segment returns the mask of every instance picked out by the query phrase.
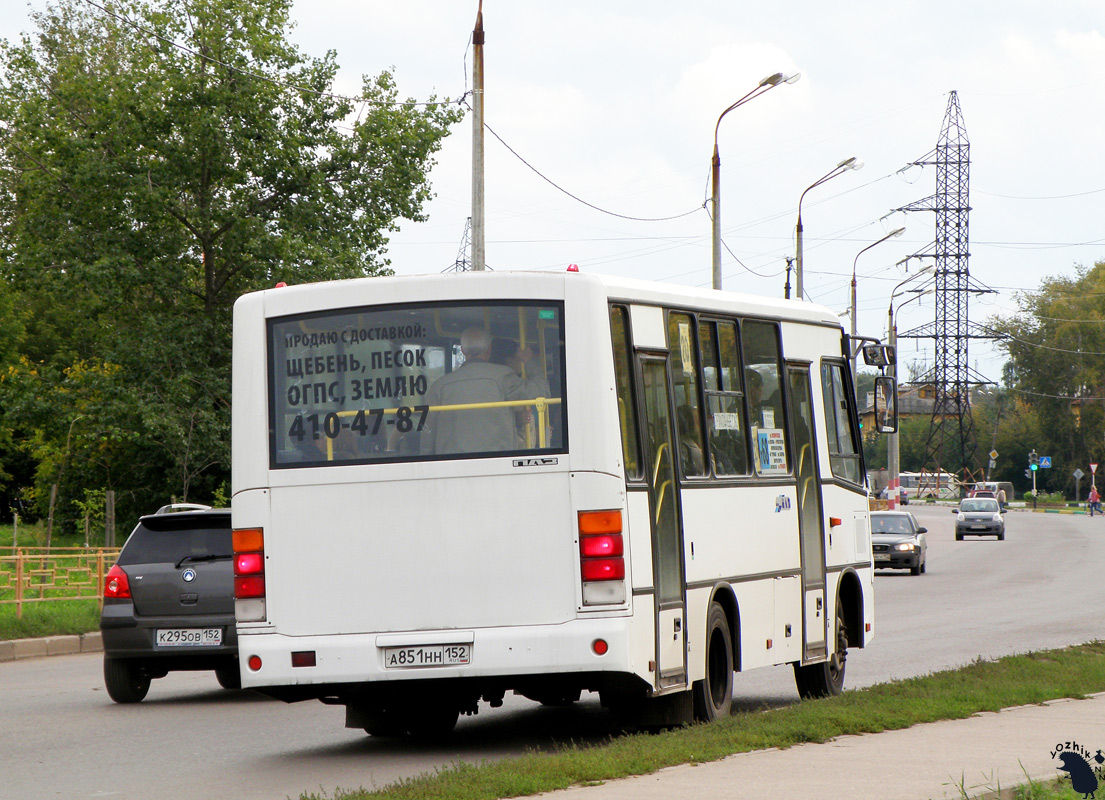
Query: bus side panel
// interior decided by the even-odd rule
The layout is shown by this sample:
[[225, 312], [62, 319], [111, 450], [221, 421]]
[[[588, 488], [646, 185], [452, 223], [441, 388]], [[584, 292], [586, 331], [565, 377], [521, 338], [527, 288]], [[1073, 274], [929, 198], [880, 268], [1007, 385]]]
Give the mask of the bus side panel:
[[233, 376], [233, 392], [236, 399], [232, 406], [232, 496], [246, 489], [257, 489], [268, 484], [268, 422], [267, 403], [268, 391], [266, 355], [267, 350], [263, 294], [255, 293], [242, 296], [234, 305]]
[[794, 486], [757, 486], [690, 488], [684, 482], [681, 494], [688, 584], [696, 584], [706, 581], [735, 580], [738, 575], [754, 575], [784, 571], [799, 572], [801, 567]]

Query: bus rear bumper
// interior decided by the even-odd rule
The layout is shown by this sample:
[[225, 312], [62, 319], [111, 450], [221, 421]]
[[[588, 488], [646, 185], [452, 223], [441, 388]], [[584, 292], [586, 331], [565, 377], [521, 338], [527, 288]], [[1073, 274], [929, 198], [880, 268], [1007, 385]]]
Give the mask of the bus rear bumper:
[[565, 676], [575, 673], [633, 673], [651, 685], [648, 653], [633, 657], [627, 617], [569, 621], [563, 624], [460, 630], [293, 636], [267, 631], [239, 630], [239, 648], [243, 688], [316, 687], [316, 691], [301, 691], [304, 697], [324, 695], [324, 686], [427, 680], [476, 680], [502, 682], [509, 688], [512, 679], [525, 684], [528, 678], [545, 675]]

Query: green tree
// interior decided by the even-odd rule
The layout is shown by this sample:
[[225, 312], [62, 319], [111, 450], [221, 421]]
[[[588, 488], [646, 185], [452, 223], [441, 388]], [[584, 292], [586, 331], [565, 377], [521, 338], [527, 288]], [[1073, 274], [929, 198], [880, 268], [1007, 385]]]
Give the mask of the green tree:
[[7, 428], [24, 430], [26, 447], [37, 452], [39, 494], [67, 473], [124, 494], [121, 514], [141, 511], [171, 495], [210, 497], [228, 478], [231, 308], [238, 295], [281, 281], [303, 282], [385, 274], [387, 236], [400, 219], [422, 220], [433, 156], [461, 112], [446, 103], [401, 102], [391, 72], [366, 77], [356, 98], [335, 95], [336, 53], [309, 59], [288, 41], [290, 0], [117, 0], [99, 8], [74, 0], [62, 0], [33, 16], [38, 32], [0, 47], [0, 254], [16, 317], [23, 322], [17, 354], [0, 384]]
[[1073, 472], [1077, 467], [1087, 471], [1089, 462], [1100, 462], [1105, 455], [1105, 442], [1102, 438], [1105, 422], [1105, 262], [1099, 262], [1091, 269], [1079, 268], [1073, 277], [1052, 277], [1043, 281], [1039, 291], [1018, 296], [1019, 313], [993, 319], [992, 326], [1002, 337], [1000, 342], [1011, 358], [1007, 382], [1018, 398], [1020, 427], [1016, 450], [1016, 465], [1009, 470], [1021, 479], [1018, 486], [1028, 483], [1022, 475], [1029, 450], [1052, 457], [1053, 469], [1039, 471], [1038, 487], [1074, 496]]

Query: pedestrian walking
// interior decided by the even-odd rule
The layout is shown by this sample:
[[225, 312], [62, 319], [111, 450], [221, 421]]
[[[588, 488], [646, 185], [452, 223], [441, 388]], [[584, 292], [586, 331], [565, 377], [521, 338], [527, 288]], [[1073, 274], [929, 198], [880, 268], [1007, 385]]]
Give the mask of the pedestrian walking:
[[1091, 519], [1094, 515], [1095, 511], [1101, 514], [1100, 497], [1095, 485], [1091, 485], [1091, 489], [1088, 498], [1088, 502]]

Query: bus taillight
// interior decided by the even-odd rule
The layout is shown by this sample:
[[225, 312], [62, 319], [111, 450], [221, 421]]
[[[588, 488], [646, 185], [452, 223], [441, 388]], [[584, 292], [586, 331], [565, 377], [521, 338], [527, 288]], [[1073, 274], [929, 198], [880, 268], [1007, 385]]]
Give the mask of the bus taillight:
[[583, 605], [607, 605], [625, 602], [625, 566], [622, 530], [622, 516], [620, 510], [579, 512], [578, 524]]
[[235, 529], [232, 535], [234, 554], [234, 579], [235, 615], [237, 620], [247, 622], [266, 620], [264, 553], [264, 539], [263, 530], [258, 528]]

